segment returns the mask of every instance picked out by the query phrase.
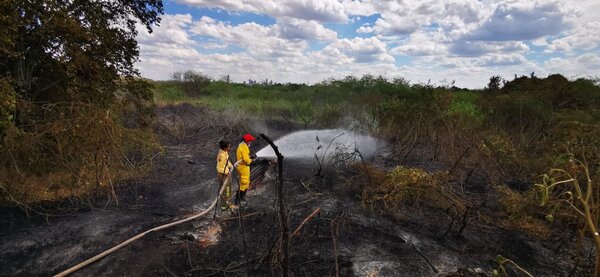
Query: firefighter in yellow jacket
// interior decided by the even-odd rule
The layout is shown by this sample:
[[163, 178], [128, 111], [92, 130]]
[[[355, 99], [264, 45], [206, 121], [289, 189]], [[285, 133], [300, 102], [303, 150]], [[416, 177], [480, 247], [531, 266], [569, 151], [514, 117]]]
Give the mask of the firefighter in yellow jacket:
[[229, 203], [231, 196], [231, 173], [234, 166], [230, 161], [228, 152], [231, 147], [230, 143], [224, 140], [220, 140], [219, 145], [220, 149], [217, 156], [217, 163], [216, 168], [218, 176], [218, 181], [220, 185], [225, 185], [225, 189], [223, 191], [221, 195], [221, 209], [226, 210], [228, 207], [233, 208], [233, 206]]
[[240, 201], [245, 202], [245, 197], [246, 191], [250, 184], [250, 165], [255, 158], [257, 158], [255, 154], [250, 155], [250, 148], [251, 142], [256, 139], [250, 134], [246, 134], [242, 137], [242, 141], [239, 145], [236, 152], [237, 159], [236, 163], [237, 167], [237, 171], [239, 176], [239, 190], [235, 200], [237, 205]]

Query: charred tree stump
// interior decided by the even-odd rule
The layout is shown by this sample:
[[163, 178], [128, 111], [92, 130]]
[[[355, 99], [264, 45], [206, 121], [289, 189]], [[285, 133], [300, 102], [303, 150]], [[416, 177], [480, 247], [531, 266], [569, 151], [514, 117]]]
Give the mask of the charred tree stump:
[[278, 148], [269, 137], [263, 134], [259, 134], [273, 149], [277, 157], [278, 174], [277, 175], [277, 190], [279, 206], [279, 210], [281, 233], [282, 253], [283, 257], [282, 262], [282, 276], [286, 277], [288, 276], [289, 256], [288, 249], [289, 251], [289, 234], [286, 209], [285, 206], [285, 201], [283, 191], [283, 177], [282, 173], [283, 169], [283, 160], [284, 156], [278, 151]]

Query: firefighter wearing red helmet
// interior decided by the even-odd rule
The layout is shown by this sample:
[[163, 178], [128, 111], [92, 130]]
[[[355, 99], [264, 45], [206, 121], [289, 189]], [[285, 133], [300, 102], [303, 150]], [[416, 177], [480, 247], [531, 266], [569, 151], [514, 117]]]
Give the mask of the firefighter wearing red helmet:
[[238, 195], [235, 199], [237, 205], [240, 201], [245, 202], [245, 197], [246, 191], [249, 187], [250, 183], [250, 165], [255, 158], [257, 158], [255, 154], [250, 155], [250, 144], [256, 139], [250, 134], [245, 134], [242, 138], [242, 142], [238, 146], [236, 153], [237, 161], [237, 171], [240, 178], [239, 183], [239, 188]]

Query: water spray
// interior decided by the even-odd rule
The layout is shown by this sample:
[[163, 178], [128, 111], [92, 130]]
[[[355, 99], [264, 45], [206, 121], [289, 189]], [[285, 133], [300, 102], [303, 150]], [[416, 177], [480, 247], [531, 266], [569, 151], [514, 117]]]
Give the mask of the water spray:
[[[274, 142], [279, 147], [279, 151], [284, 155], [289, 158], [311, 159], [316, 156], [321, 159], [326, 160], [333, 158], [335, 154], [346, 154], [359, 151], [364, 158], [369, 158], [373, 156], [377, 149], [378, 142], [374, 137], [359, 134], [345, 129], [326, 129], [322, 130], [305, 130], [291, 133], [282, 137]], [[272, 148], [267, 146], [257, 152], [258, 157], [272, 158], [276, 156]]]

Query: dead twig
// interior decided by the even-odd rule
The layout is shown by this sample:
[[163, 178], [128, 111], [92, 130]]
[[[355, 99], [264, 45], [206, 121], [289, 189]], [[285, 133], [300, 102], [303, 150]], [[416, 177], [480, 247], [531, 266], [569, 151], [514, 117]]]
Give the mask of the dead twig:
[[[455, 220], [455, 216], [451, 213], [450, 207], [448, 207], [447, 211], [449, 214], [451, 218], [451, 221], [444, 234], [444, 238], [449, 233], [454, 225]], [[452, 205], [451, 207], [452, 207], [456, 210], [456, 214], [458, 217], [459, 213], [458, 208], [457, 209], [456, 205]]]
[[174, 277], [178, 277], [175, 273], [168, 269], [166, 265], [162, 264], [162, 266], [169, 275]]
[[452, 175], [458, 166], [459, 164], [462, 160], [468, 153], [473, 147], [473, 145], [471, 145], [464, 150], [464, 151], [455, 162], [453, 166], [449, 172], [451, 172], [448, 174]]
[[461, 226], [458, 231], [455, 237], [460, 237], [465, 228], [467, 224], [468, 215], [470, 210], [470, 207], [467, 206], [464, 214], [461, 221]]
[[316, 200], [318, 198], [312, 197], [314, 198], [310, 198], [299, 203], [293, 205], [295, 206], [292, 207], [297, 207], [312, 201]]
[[320, 207], [319, 207], [313, 211], [307, 218], [305, 218], [302, 222], [295, 230], [290, 236], [290, 238], [294, 237], [294, 236], [298, 235], [302, 227], [318, 213], [320, 212]]
[[310, 193], [315, 194], [313, 195], [318, 195], [322, 193], [320, 193], [315, 192], [309, 188], [309, 184], [308, 184], [301, 180], [300, 182], [305, 189]]
[[427, 263], [432, 269], [435, 273], [439, 273], [439, 271], [437, 269], [425, 255], [412, 243], [411, 244], [414, 249]]

